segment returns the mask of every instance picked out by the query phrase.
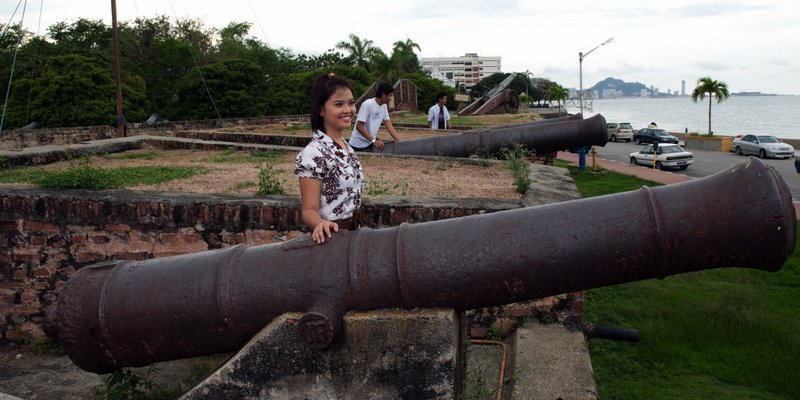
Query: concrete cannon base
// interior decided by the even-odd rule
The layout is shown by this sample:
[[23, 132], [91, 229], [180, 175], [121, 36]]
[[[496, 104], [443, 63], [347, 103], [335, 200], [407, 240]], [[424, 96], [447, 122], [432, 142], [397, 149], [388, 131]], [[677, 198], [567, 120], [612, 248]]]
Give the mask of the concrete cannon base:
[[205, 380], [188, 391], [181, 400], [218, 399], [456, 399], [461, 361], [458, 317], [455, 311], [431, 309], [411, 311], [391, 309], [366, 312], [350, 312], [345, 315], [343, 333], [329, 349], [315, 350], [297, 340], [295, 324], [301, 317], [301, 313], [287, 313], [272, 321], [232, 358]]
[[[314, 350], [296, 339], [296, 324], [302, 313], [288, 313], [276, 318], [225, 364], [182, 396], [181, 400], [221, 399], [416, 399], [495, 398], [501, 361], [500, 347], [472, 345], [463, 332], [458, 313], [449, 309], [423, 309], [411, 311], [393, 309], [365, 312], [350, 312], [345, 315], [343, 333], [328, 350]], [[504, 341], [508, 347], [503, 390], [505, 399], [556, 399], [593, 400], [597, 398], [586, 342], [582, 332], [568, 330], [562, 325], [527, 322]]]

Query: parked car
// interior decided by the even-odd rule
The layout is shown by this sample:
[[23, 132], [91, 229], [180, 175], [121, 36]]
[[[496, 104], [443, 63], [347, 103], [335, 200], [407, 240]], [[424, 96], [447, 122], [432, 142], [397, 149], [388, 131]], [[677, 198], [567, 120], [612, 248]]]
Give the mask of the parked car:
[[657, 128], [643, 128], [634, 134], [633, 139], [637, 144], [652, 143], [669, 143], [678, 144], [680, 140], [676, 137], [668, 134], [666, 130]]
[[676, 144], [659, 144], [657, 150], [654, 151], [654, 145], [647, 145], [639, 151], [630, 154], [630, 162], [635, 165], [643, 165], [652, 166], [654, 156], [656, 160], [656, 168], [663, 170], [667, 168], [677, 168], [684, 169], [693, 164], [693, 154], [685, 150]]
[[774, 158], [789, 158], [794, 155], [795, 149], [790, 145], [782, 142], [774, 136], [770, 135], [755, 135], [749, 134], [741, 137], [737, 137], [733, 139], [732, 144], [733, 151], [737, 154], [742, 155], [746, 155], [750, 154], [759, 156], [761, 158], [773, 157]]
[[634, 131], [630, 123], [624, 122], [618, 123], [612, 122], [607, 124], [607, 126], [609, 141], [613, 142], [617, 142], [619, 140], [624, 140], [629, 143], [633, 138]]

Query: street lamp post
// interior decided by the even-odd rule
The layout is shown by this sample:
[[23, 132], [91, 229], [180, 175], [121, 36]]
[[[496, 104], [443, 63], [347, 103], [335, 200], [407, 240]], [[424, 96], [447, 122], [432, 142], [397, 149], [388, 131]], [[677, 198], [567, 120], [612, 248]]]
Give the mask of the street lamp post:
[[[584, 115], [583, 98], [584, 96], [582, 82], [582, 62], [584, 58], [594, 51], [600, 47], [613, 41], [613, 37], [610, 37], [605, 41], [585, 53], [579, 51], [579, 104], [581, 117], [582, 119]], [[585, 169], [585, 147], [580, 150], [579, 155], [579, 166], [580, 170]], [[591, 149], [593, 160], [592, 170], [596, 172], [596, 160], [595, 156], [596, 152], [593, 145]]]

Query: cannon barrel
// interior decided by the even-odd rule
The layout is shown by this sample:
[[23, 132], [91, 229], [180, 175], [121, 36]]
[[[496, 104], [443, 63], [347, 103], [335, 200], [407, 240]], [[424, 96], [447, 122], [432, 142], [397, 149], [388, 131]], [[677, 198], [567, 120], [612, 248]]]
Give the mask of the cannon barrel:
[[[268, 322], [283, 313], [293, 311], [306, 312], [298, 324], [299, 337], [315, 347], [325, 347], [334, 340], [346, 310], [366, 310], [393, 307], [446, 307], [461, 310], [504, 304], [578, 290], [719, 267], [747, 267], [777, 271], [794, 250], [797, 221], [790, 193], [780, 174], [760, 160], [752, 158], [705, 179], [562, 203], [386, 228], [339, 232], [321, 246], [306, 236], [278, 244], [236, 247], [144, 261], [116, 261], [81, 268], [71, 277], [45, 322], [45, 332], [62, 343], [66, 352], [80, 368], [103, 374], [118, 368], [236, 350]], [[725, 202], [730, 187], [737, 187], [736, 202]]]
[[447, 135], [430, 137], [406, 141], [387, 143], [382, 151], [374, 150], [381, 153], [411, 155], [429, 155], [459, 157], [466, 157], [477, 149], [484, 149], [493, 154], [513, 143], [518, 143], [541, 154], [590, 145], [604, 146], [608, 140], [607, 127], [604, 117], [599, 114], [586, 119], [580, 119], [580, 114], [574, 116], [531, 122], [526, 124], [480, 129]]

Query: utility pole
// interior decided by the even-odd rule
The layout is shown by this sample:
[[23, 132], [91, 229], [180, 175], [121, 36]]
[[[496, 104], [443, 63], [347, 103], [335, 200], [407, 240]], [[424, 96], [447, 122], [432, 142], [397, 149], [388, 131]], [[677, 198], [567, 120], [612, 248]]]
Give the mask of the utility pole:
[[125, 120], [122, 108], [122, 97], [120, 72], [119, 45], [117, 21], [116, 10], [116, 0], [111, 0], [112, 18], [112, 44], [114, 55], [115, 83], [116, 83], [116, 100], [117, 122], [117, 137], [125, 137]]

